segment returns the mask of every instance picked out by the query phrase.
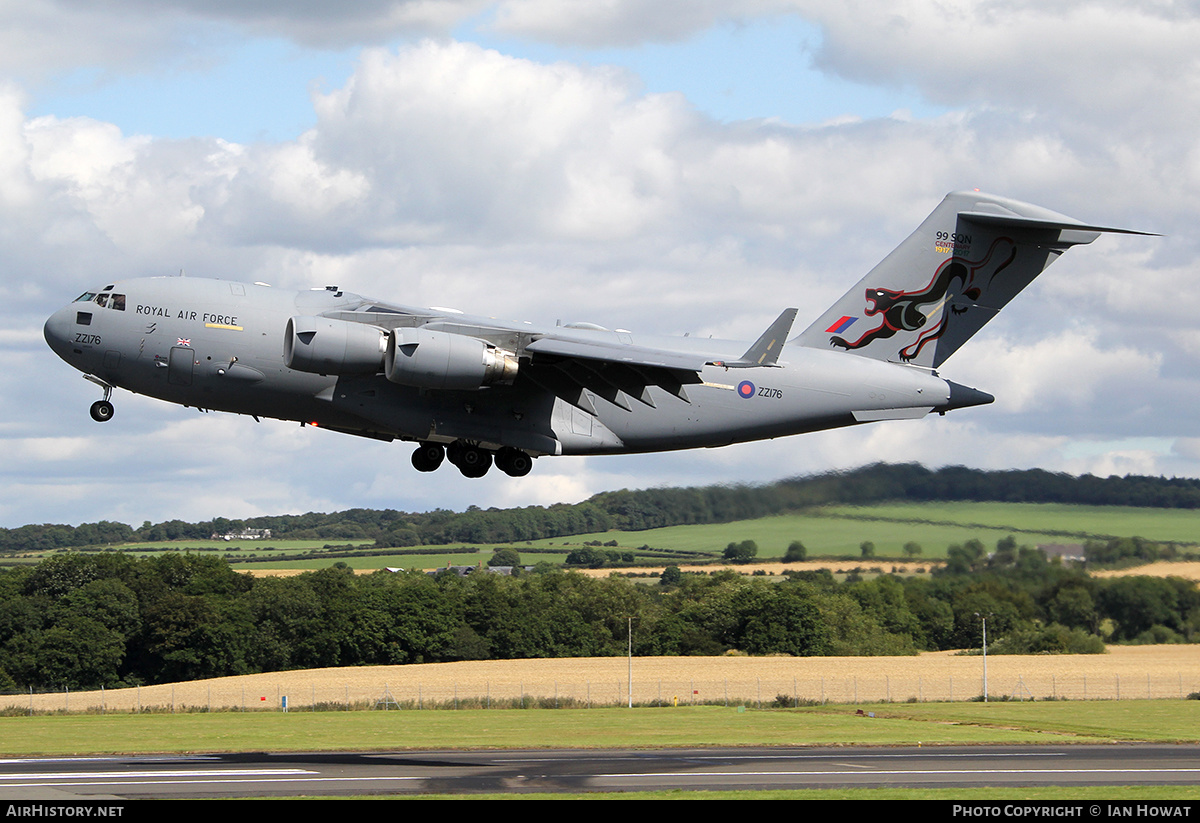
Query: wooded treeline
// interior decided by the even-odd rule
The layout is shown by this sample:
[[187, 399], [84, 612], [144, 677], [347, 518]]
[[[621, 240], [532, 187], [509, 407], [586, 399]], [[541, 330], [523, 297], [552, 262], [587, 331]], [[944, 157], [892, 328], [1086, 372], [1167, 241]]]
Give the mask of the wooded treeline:
[[953, 501], [957, 500], [1115, 505], [1200, 509], [1200, 480], [1136, 476], [1114, 477], [1076, 476], [1039, 470], [985, 471], [957, 466], [931, 470], [916, 464], [878, 464], [851, 471], [796, 478], [761, 486], [735, 485], [605, 492], [580, 503], [503, 510], [471, 508], [459, 513], [443, 510], [421, 513], [360, 509], [324, 514], [284, 515], [236, 520], [221, 518], [195, 523], [174, 520], [153, 524], [147, 521], [139, 528], [107, 521], [77, 526], [46, 524], [0, 530], [0, 554], [130, 542], [199, 539], [244, 528], [271, 529], [275, 539], [373, 540], [379, 548], [458, 543], [507, 543], [620, 529], [637, 530], [677, 525], [731, 522], [835, 503], [862, 504], [885, 501]]
[[1139, 577], [1098, 580], [1006, 539], [990, 554], [975, 540], [949, 551], [959, 562], [931, 578], [880, 577], [837, 581], [828, 572], [791, 574], [782, 580], [728, 573], [663, 575], [672, 585], [638, 583], [620, 576], [599, 579], [553, 569], [509, 577], [479, 572], [470, 575], [379, 572], [360, 576], [338, 566], [291, 577], [256, 578], [235, 572], [218, 557], [176, 553], [141, 559], [118, 553], [63, 553], [35, 565], [0, 570], [0, 689], [74, 689], [168, 682], [287, 669], [483, 659], [624, 655], [631, 616], [635, 655], [721, 654], [731, 650], [763, 655], [876, 655], [979, 646], [982, 614], [988, 617], [990, 652], [1103, 651], [1104, 641], [1187, 642], [1200, 637], [1200, 593], [1191, 581]]

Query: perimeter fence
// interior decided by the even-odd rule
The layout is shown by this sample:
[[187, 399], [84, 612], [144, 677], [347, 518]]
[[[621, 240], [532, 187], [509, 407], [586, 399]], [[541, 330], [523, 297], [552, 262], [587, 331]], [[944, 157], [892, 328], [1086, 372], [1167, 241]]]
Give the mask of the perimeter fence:
[[[862, 676], [803, 678], [702, 679], [634, 679], [632, 686], [624, 679], [597, 680], [425, 682], [417, 678], [379, 679], [361, 677], [304, 679], [304, 672], [286, 672], [274, 680], [271, 675], [252, 676], [252, 681], [239, 683], [238, 679], [83, 692], [8, 693], [0, 696], [0, 713], [91, 712], [293, 711], [569, 708], [628, 706], [715, 705], [787, 708], [800, 705], [983, 700], [983, 684], [981, 676], [918, 677]], [[1200, 672], [1192, 670], [1168, 676], [1022, 674], [994, 676], [988, 682], [988, 700], [1107, 700], [1200, 698]]]

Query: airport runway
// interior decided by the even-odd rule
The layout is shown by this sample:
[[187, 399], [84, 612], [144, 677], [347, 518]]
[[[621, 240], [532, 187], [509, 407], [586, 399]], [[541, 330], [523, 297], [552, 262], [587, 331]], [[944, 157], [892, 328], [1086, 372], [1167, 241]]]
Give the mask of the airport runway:
[[173, 798], [505, 792], [600, 792], [683, 789], [784, 789], [838, 787], [959, 787], [1061, 785], [1168, 785], [1200, 783], [1200, 745], [1113, 745], [981, 747], [631, 750], [448, 751], [356, 753], [243, 754], [90, 758], [34, 758], [0, 760], [0, 798], [7, 800], [95, 801], [104, 798]]

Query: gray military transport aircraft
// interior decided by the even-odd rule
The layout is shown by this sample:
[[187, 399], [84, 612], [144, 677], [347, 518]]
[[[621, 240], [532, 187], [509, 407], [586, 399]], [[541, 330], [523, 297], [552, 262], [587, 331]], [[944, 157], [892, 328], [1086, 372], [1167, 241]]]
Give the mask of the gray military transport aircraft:
[[333, 286], [298, 292], [249, 283], [182, 277], [125, 279], [85, 293], [49, 318], [43, 330], [50, 348], [105, 393], [91, 408], [91, 416], [102, 423], [113, 417], [112, 390], [117, 387], [186, 406], [287, 420], [386, 441], [414, 440], [413, 466], [431, 472], [447, 458], [467, 477], [482, 477], [493, 464], [512, 477], [526, 475], [539, 455], [635, 453], [718, 446], [878, 421], [915, 418], [993, 402], [992, 395], [940, 378], [937, 368], [1067, 248], [1092, 242], [1101, 232], [1144, 233], [1089, 225], [1037, 206], [974, 191], [949, 194], [919, 228], [806, 330], [788, 340], [797, 309], [788, 307], [754, 342], [636, 335], [587, 323], [540, 327], [437, 308], [418, 308], [363, 297]]

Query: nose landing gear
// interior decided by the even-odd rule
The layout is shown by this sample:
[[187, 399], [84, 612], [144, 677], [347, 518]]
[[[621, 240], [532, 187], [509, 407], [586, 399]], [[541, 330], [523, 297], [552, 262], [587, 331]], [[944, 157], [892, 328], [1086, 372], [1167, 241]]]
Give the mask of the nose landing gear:
[[90, 416], [97, 422], [106, 422], [112, 418], [114, 413], [114, 405], [110, 402], [113, 386], [105, 381], [90, 374], [84, 374], [84, 378], [94, 383], [102, 388], [104, 392], [104, 399], [93, 403], [90, 408]]
[[90, 415], [92, 419], [98, 422], [106, 422], [111, 419], [114, 413], [114, 408], [112, 403], [107, 400], [100, 400], [93, 403], [90, 408]]

